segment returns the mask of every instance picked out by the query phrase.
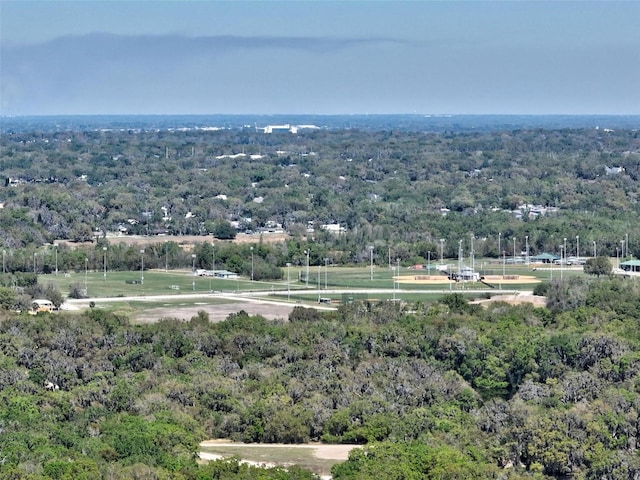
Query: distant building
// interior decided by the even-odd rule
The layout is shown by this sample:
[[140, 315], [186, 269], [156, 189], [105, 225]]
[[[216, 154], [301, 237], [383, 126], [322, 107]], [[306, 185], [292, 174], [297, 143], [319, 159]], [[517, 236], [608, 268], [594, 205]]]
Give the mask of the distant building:
[[620, 166], [614, 167], [609, 167], [605, 165], [605, 174], [608, 176], [621, 174], [625, 172], [625, 168]]
[[335, 234], [341, 234], [346, 232], [346, 228], [342, 226], [339, 224], [325, 224], [320, 226], [321, 229]]

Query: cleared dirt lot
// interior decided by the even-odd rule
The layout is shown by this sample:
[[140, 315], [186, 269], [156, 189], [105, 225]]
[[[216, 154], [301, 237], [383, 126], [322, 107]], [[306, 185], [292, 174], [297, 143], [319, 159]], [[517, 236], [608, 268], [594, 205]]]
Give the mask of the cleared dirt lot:
[[[215, 243], [226, 242], [242, 244], [247, 243], [258, 243], [261, 241], [264, 243], [278, 243], [283, 242], [289, 238], [288, 234], [280, 233], [267, 233], [247, 235], [248, 234], [239, 233], [234, 240], [220, 240], [210, 236], [195, 236], [185, 235], [181, 236], [167, 235], [146, 236], [134, 235], [127, 235], [107, 234], [106, 240], [113, 244], [118, 244], [123, 243], [127, 245], [131, 245], [142, 246], [162, 243], [166, 241], [175, 242], [188, 250], [194, 245], [200, 243]], [[56, 243], [65, 244], [71, 247], [85, 245], [91, 245], [91, 243], [78, 243], [67, 240], [61, 240]]]
[[201, 461], [215, 460], [235, 455], [239, 456], [243, 462], [253, 465], [265, 467], [298, 465], [311, 470], [320, 476], [323, 480], [331, 478], [330, 472], [333, 465], [347, 460], [350, 451], [354, 448], [363, 447], [359, 445], [329, 445], [316, 443], [296, 444], [246, 444], [229, 442], [225, 440], [211, 440], [200, 443], [201, 450], [199, 454]]
[[197, 315], [200, 310], [205, 311], [209, 315], [210, 321], [215, 322], [224, 321], [229, 315], [243, 310], [251, 315], [260, 315], [270, 320], [279, 319], [287, 319], [295, 305], [249, 302], [232, 302], [223, 304], [197, 304], [181, 306], [173, 304], [162, 307], [156, 307], [144, 310], [136, 314], [135, 319], [137, 322], [146, 323], [155, 322], [163, 318], [173, 318], [183, 320], [188, 320]]

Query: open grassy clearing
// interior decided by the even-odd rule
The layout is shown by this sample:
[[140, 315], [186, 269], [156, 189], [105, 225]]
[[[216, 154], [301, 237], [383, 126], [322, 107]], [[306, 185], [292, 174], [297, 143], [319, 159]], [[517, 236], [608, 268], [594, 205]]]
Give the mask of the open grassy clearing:
[[254, 462], [258, 464], [264, 464], [284, 466], [296, 465], [308, 469], [321, 476], [329, 476], [332, 466], [346, 460], [348, 453], [355, 446], [349, 445], [319, 445], [314, 444], [294, 445], [275, 445], [263, 444], [259, 445], [204, 442], [200, 447], [202, 457], [208, 458], [209, 454], [226, 458], [236, 456], [245, 461]]
[[[193, 276], [189, 270], [106, 271], [75, 272], [41, 275], [38, 281], [44, 284], [53, 283], [66, 295], [73, 284], [85, 291], [89, 297], [102, 300], [96, 302], [96, 308], [107, 308], [132, 318], [147, 322], [152, 314], [159, 318], [172, 317], [188, 319], [200, 308], [210, 314], [213, 320], [226, 312], [244, 310], [274, 318], [287, 317], [287, 312], [298, 303], [304, 306], [318, 306], [319, 298], [330, 299], [333, 306], [352, 299], [417, 301], [424, 302], [436, 301], [449, 293], [462, 293], [468, 300], [498, 295], [500, 287], [506, 292], [531, 291], [538, 282], [584, 274], [582, 270], [548, 266], [502, 265], [493, 261], [477, 261], [478, 271], [485, 273], [488, 285], [478, 282], [451, 282], [432, 265], [431, 269], [415, 269], [401, 268], [399, 278], [395, 268], [374, 265], [373, 276], [370, 266], [351, 267], [325, 266], [309, 268], [309, 282], [306, 282], [306, 266], [283, 269], [285, 280], [264, 282], [253, 282], [245, 278], [227, 279]], [[266, 309], [250, 308], [247, 303], [233, 298], [237, 294], [255, 292], [255, 298], [263, 302], [273, 301], [288, 304], [289, 307]], [[349, 290], [364, 290], [371, 289], [370, 293], [349, 295]], [[79, 303], [76, 308], [88, 308], [88, 300], [86, 305]], [[288, 285], [286, 281], [287, 272], [292, 282]], [[141, 299], [125, 297], [148, 297], [149, 301]], [[159, 295], [165, 297], [161, 299], [150, 298]], [[503, 281], [503, 272], [509, 279]], [[313, 294], [307, 290], [317, 290]]]

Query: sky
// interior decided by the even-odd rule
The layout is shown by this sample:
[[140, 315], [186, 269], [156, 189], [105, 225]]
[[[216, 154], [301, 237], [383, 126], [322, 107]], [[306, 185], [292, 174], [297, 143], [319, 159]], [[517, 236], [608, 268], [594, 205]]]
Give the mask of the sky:
[[322, 1], [318, 0], [260, 1], [164, 1], [94, 0], [63, 1], [0, 0], [0, 115], [131, 114], [621, 114], [640, 114], [640, 1], [394, 1]]

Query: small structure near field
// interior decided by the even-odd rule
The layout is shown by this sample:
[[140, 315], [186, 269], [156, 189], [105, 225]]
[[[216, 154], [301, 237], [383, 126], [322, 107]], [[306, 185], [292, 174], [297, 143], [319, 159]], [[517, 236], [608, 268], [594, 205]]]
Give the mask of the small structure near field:
[[41, 312], [51, 312], [55, 309], [55, 305], [50, 300], [44, 299], [34, 299], [31, 306], [29, 313], [34, 315]]
[[463, 267], [457, 272], [453, 272], [449, 273], [449, 278], [457, 282], [462, 281], [473, 281], [475, 282], [480, 281], [481, 277], [480, 274], [469, 267]]

